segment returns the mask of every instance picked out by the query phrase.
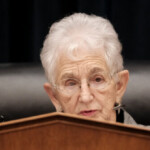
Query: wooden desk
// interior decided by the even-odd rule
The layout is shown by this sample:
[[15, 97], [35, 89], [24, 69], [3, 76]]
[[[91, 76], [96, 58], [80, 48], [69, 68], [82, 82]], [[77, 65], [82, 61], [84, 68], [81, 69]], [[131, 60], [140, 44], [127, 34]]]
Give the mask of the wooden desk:
[[150, 130], [122, 124], [118, 123], [114, 123], [102, 122], [89, 119], [72, 115], [61, 113], [52, 113], [28, 118], [11, 121], [3, 123], [0, 123], [0, 150], [150, 150]]

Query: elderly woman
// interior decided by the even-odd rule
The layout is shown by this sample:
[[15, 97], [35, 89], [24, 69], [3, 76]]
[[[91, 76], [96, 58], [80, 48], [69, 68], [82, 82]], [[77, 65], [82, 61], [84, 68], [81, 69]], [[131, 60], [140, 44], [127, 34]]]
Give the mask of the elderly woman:
[[41, 60], [46, 73], [47, 78], [49, 82], [44, 84], [45, 89], [55, 107], [58, 112], [70, 113], [97, 119], [98, 120], [103, 120], [115, 122], [118, 121], [126, 123], [135, 123], [134, 121], [127, 112], [120, 111], [121, 103], [122, 96], [124, 95], [129, 77], [129, 74], [127, 70], [123, 70], [123, 60], [121, 54], [121, 50], [122, 48], [120, 43], [116, 32], [111, 24], [108, 20], [98, 16], [83, 14], [85, 13], [75, 13], [75, 14], [68, 16], [57, 22], [52, 25], [44, 43], [41, 54]]

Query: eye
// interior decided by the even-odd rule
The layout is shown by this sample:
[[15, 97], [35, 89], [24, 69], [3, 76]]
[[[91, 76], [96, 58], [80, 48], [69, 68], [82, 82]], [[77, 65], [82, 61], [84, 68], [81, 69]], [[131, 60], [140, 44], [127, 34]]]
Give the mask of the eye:
[[93, 81], [98, 83], [103, 81], [105, 79], [101, 76], [95, 76], [94, 78], [93, 76]]
[[70, 81], [70, 79], [65, 82], [65, 86], [75, 86], [77, 83], [77, 81], [71, 79]]
[[106, 83], [104, 78], [102, 77], [104, 76], [101, 76], [97, 75], [93, 77], [90, 81], [90, 87], [95, 89], [99, 89], [102, 88], [105, 84]]
[[101, 82], [102, 80], [102, 78], [100, 77], [96, 77], [95, 80], [97, 82]]

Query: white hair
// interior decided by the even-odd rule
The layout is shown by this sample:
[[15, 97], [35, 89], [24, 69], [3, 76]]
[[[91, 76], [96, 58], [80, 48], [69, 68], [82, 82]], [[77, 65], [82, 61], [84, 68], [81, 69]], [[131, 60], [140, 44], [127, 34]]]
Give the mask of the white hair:
[[42, 63], [43, 66], [47, 77], [49, 82], [53, 84], [55, 81], [56, 64], [59, 59], [61, 53], [65, 51], [66, 55], [71, 59], [75, 58], [69, 56], [73, 56], [74, 52], [84, 47], [88, 50], [101, 50], [103, 46], [104, 55], [105, 55], [106, 62], [110, 70], [111, 75], [120, 71], [123, 69], [123, 59], [121, 55], [122, 46], [118, 38], [118, 36], [109, 20], [103, 18], [98, 16], [93, 15], [89, 15], [82, 13], [75, 13], [71, 15], [62, 19], [58, 22], [54, 23], [51, 27], [49, 32], [44, 42], [44, 43], [41, 54], [40, 55]]

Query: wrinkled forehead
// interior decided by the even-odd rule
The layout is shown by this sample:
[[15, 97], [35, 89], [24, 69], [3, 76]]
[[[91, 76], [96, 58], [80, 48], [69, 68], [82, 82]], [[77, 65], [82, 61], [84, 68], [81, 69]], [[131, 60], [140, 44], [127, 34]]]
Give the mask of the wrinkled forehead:
[[104, 56], [103, 51], [87, 51], [84, 49], [79, 49], [81, 50], [77, 51], [73, 54], [72, 55], [74, 56], [70, 56], [64, 52], [64, 53], [61, 54], [58, 60], [58, 62], [56, 66], [56, 77], [60, 78], [61, 77], [70, 76], [74, 76], [75, 75], [80, 76], [84, 74], [90, 74], [99, 72], [104, 73], [109, 73], [109, 70]]

